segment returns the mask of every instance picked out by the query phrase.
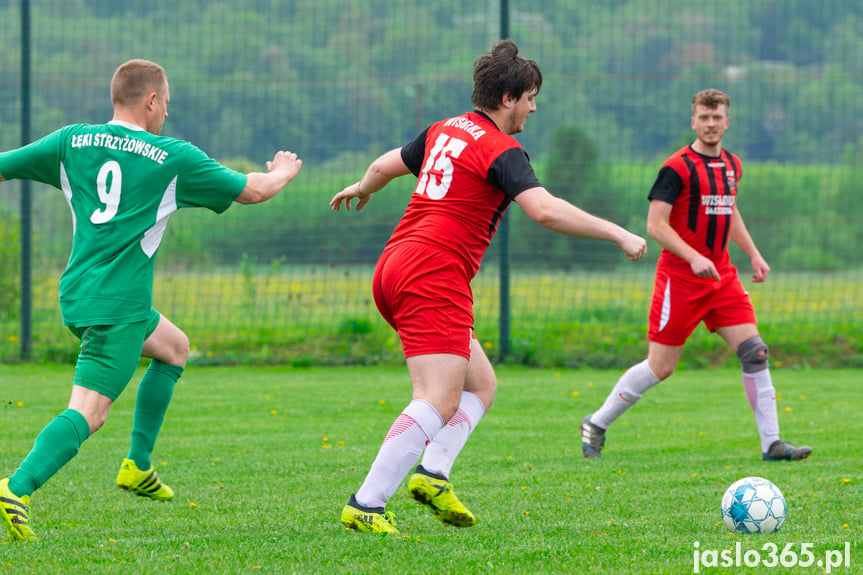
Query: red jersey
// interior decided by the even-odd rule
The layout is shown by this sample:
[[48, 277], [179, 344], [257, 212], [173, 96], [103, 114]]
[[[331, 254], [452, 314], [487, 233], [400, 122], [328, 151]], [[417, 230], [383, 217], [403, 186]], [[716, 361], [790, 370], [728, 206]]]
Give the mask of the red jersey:
[[[671, 204], [670, 225], [686, 243], [713, 261], [717, 268], [727, 268], [730, 264], [730, 257], [727, 248], [738, 184], [742, 174], [740, 158], [722, 149], [718, 157], [704, 156], [694, 151], [689, 145], [674, 153], [664, 164], [648, 196], [649, 200], [660, 200]], [[661, 259], [670, 264], [690, 267], [681, 258], [663, 249]]]
[[387, 248], [406, 241], [415, 241], [437, 246], [457, 255], [464, 261], [469, 279], [474, 276], [497, 228], [498, 222], [513, 199], [523, 191], [541, 185], [533, 172], [528, 156], [516, 139], [500, 131], [488, 116], [480, 112], [471, 112], [435, 123], [402, 149], [401, 156], [408, 168], [418, 177], [417, 186], [405, 212], [387, 244]]

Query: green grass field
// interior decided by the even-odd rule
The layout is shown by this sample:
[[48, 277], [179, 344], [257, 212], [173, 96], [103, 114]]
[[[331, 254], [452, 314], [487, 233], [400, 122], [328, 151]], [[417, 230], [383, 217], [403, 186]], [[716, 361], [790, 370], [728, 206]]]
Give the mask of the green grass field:
[[[812, 458], [795, 464], [762, 462], [753, 418], [736, 369], [681, 371], [652, 391], [610, 430], [603, 460], [582, 460], [577, 426], [584, 415], [598, 407], [618, 377], [619, 371], [500, 369], [498, 401], [479, 426], [455, 466], [452, 479], [461, 498], [481, 520], [474, 529], [444, 528], [400, 488], [388, 506], [398, 515], [401, 536], [369, 536], [343, 530], [337, 517], [348, 496], [359, 486], [390, 424], [409, 399], [407, 372], [400, 368], [266, 368], [190, 367], [179, 384], [154, 456], [160, 474], [178, 493], [170, 504], [144, 500], [115, 489], [113, 481], [128, 443], [137, 378], [115, 406], [104, 428], [85, 443], [77, 458], [34, 495], [31, 523], [41, 538], [37, 544], [0, 543], [0, 573], [553, 573], [674, 574], [694, 572], [695, 541], [701, 550], [761, 550], [767, 542], [799, 552], [809, 542], [817, 560], [849, 543], [851, 567], [834, 567], [833, 573], [863, 573], [863, 490], [859, 374], [852, 370], [774, 370], [783, 436], [814, 446]], [[26, 454], [40, 428], [66, 406], [72, 369], [68, 366], [1, 365], [0, 370], [0, 476], [9, 474]], [[781, 532], [765, 536], [730, 535], [721, 525], [718, 508], [723, 491], [733, 481], [752, 474], [769, 478], [784, 491], [790, 511]], [[707, 573], [823, 573], [825, 568], [812, 567], [700, 568]]]

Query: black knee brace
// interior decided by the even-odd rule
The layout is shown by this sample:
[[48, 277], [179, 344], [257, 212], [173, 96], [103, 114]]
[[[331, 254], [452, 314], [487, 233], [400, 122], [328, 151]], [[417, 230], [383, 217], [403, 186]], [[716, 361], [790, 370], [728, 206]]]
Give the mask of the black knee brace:
[[739, 345], [736, 353], [740, 361], [744, 373], [756, 373], [768, 368], [768, 348], [759, 336], [755, 336], [746, 340]]

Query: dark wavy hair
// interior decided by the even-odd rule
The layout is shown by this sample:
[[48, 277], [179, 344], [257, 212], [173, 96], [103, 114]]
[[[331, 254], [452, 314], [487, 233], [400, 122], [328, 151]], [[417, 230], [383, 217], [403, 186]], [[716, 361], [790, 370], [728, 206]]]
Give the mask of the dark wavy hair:
[[534, 60], [529, 60], [518, 56], [518, 47], [512, 40], [506, 39], [496, 44], [490, 52], [481, 56], [475, 61], [473, 74], [474, 84], [472, 103], [479, 110], [496, 111], [500, 106], [504, 95], [508, 93], [511, 97], [518, 99], [526, 92], [535, 88], [538, 92], [542, 83], [542, 74], [538, 65]]

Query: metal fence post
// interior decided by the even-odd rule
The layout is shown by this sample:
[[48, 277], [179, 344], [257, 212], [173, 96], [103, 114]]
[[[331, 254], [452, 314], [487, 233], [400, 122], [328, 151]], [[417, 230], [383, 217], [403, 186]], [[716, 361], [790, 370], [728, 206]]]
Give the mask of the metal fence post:
[[[21, 223], [21, 299], [20, 307], [21, 323], [20, 352], [22, 360], [30, 360], [32, 348], [32, 257], [32, 211], [31, 182], [25, 179], [21, 181], [20, 215]], [[31, 31], [30, 0], [21, 0], [21, 140], [22, 146], [30, 143], [31, 121]]]

